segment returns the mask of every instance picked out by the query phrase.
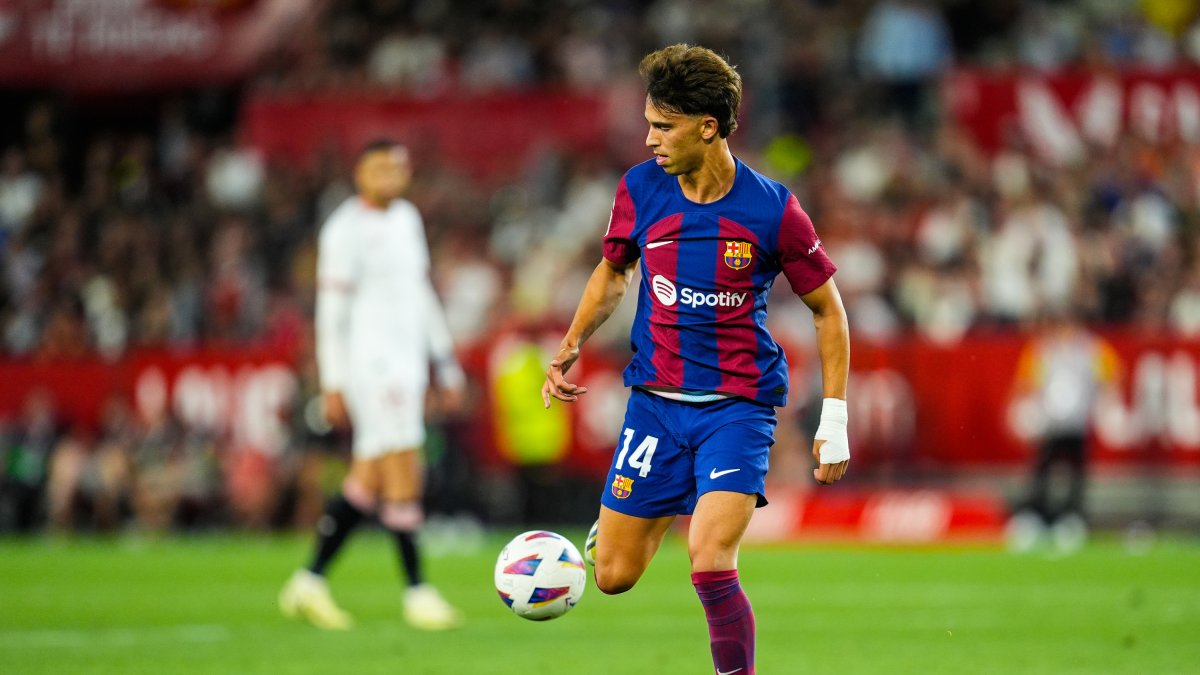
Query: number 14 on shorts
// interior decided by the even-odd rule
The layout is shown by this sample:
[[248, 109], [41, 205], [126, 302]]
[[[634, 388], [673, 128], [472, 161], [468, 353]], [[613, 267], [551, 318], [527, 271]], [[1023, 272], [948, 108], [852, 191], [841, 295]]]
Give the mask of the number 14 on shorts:
[[631, 469], [638, 469], [640, 477], [645, 478], [651, 470], [651, 462], [659, 441], [657, 437], [647, 435], [629, 456], [630, 446], [635, 434], [635, 430], [626, 428], [623, 432], [624, 440], [615, 465], [616, 470], [622, 470], [628, 454], [628, 464]]

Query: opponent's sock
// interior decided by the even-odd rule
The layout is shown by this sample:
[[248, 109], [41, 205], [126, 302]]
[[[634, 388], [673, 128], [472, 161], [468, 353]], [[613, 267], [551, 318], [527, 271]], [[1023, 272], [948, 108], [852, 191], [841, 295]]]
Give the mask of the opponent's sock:
[[692, 573], [692, 580], [705, 611], [709, 626], [711, 653], [717, 673], [724, 675], [735, 673], [739, 675], [750, 675], [754, 674], [755, 623], [751, 605], [740, 585], [737, 570]]
[[325, 511], [317, 523], [317, 544], [312, 561], [307, 569], [316, 575], [324, 575], [325, 569], [335, 557], [349, 535], [366, 515], [347, 501], [343, 495], [339, 494], [327, 503]]
[[409, 530], [394, 530], [389, 528], [397, 545], [397, 549], [409, 586], [416, 586], [423, 583], [421, 564], [416, 532]]

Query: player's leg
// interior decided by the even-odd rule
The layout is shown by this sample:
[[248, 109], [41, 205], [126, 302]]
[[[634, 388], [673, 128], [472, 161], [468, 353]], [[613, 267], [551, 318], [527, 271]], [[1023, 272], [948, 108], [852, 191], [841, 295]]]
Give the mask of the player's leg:
[[349, 472], [343, 483], [343, 490], [328, 501], [316, 527], [316, 544], [308, 565], [294, 574], [282, 591], [279, 600], [280, 607], [284, 614], [290, 617], [302, 616], [318, 627], [333, 630], [344, 630], [352, 625], [351, 616], [335, 604], [329, 591], [325, 576], [327, 568], [337, 556], [349, 536], [367, 516], [374, 512], [381, 479], [379, 459], [359, 458], [353, 461]]
[[602, 494], [600, 517], [596, 526], [595, 544], [585, 542], [585, 550], [592, 549], [595, 559], [594, 576], [599, 589], [606, 594], [622, 593], [632, 588], [642, 575], [661, 543], [668, 528], [678, 514], [687, 513], [694, 490], [692, 451], [681, 440], [678, 418], [691, 412], [685, 405], [635, 388], [631, 393], [622, 430], [614, 452], [605, 490]]
[[337, 556], [348, 538], [364, 520], [376, 512], [381, 479], [380, 458], [362, 458], [353, 460], [349, 471], [343, 482], [342, 491], [329, 500], [317, 526], [317, 544], [307, 569], [314, 574], [324, 576], [327, 568]]
[[1056, 439], [1043, 439], [1038, 448], [1038, 455], [1033, 470], [1029, 497], [1028, 501], [1029, 507], [1041, 520], [1044, 527], [1052, 524], [1055, 515], [1050, 499], [1050, 483], [1052, 470], [1058, 459], [1058, 451]]
[[387, 529], [395, 541], [399, 560], [408, 585], [404, 597], [404, 615], [407, 622], [414, 627], [426, 630], [443, 630], [455, 627], [462, 623], [461, 614], [444, 599], [433, 586], [425, 580], [418, 537], [425, 518], [422, 502], [424, 488], [424, 465], [422, 453], [417, 448], [387, 453], [381, 458], [383, 482], [380, 515], [381, 524]]
[[699, 498], [689, 526], [688, 541], [689, 555], [692, 573], [736, 570], [740, 544], [754, 511], [758, 495], [733, 492], [715, 491], [706, 493]]
[[1067, 473], [1067, 485], [1061, 508], [1057, 509], [1051, 532], [1054, 543], [1059, 553], [1075, 553], [1085, 545], [1088, 537], [1088, 529], [1083, 509], [1086, 474], [1086, 437], [1082, 434], [1065, 436], [1059, 440], [1059, 452], [1060, 460]]
[[410, 587], [422, 584], [423, 577], [416, 536], [423, 523], [424, 517], [422, 503], [424, 468], [420, 452], [415, 449], [406, 449], [387, 453], [380, 458], [382, 473], [382, 504], [379, 512], [381, 523], [395, 539], [402, 570]]
[[660, 545], [675, 516], [645, 518], [624, 514], [602, 505], [596, 532], [603, 532], [603, 544], [595, 546], [595, 579], [598, 589], [607, 594], [618, 594], [630, 590], [641, 577]]
[[1081, 434], [1069, 438], [1064, 449], [1064, 457], [1069, 471], [1068, 488], [1065, 505], [1064, 514], [1073, 514], [1083, 519], [1087, 474], [1087, 437]]
[[740, 544], [756, 507], [765, 504], [765, 479], [776, 420], [772, 408], [740, 400], [730, 400], [711, 405], [698, 428], [705, 436], [697, 445], [695, 476], [698, 497], [689, 529], [688, 549], [692, 567], [692, 582], [704, 609], [709, 627], [711, 653], [717, 672], [753, 674], [756, 627], [751, 605], [741, 586], [737, 567]]
[[699, 498], [689, 529], [689, 553], [692, 563], [692, 582], [704, 609], [709, 626], [711, 655], [717, 671], [723, 673], [753, 673], [756, 626], [751, 604], [741, 587], [737, 564], [739, 545], [755, 509], [756, 495], [731, 492], [709, 492]]

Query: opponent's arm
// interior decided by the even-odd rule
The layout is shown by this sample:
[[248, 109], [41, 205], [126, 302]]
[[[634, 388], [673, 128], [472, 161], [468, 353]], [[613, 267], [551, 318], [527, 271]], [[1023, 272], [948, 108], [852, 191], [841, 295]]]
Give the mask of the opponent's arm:
[[340, 220], [333, 218], [323, 226], [318, 239], [317, 288], [315, 319], [316, 360], [321, 391], [322, 413], [331, 425], [342, 428], [348, 426], [349, 420], [343, 393], [347, 378], [349, 345], [348, 340], [351, 301], [355, 289], [354, 258], [347, 233]]
[[316, 353], [322, 400], [322, 413], [331, 425], [342, 428], [348, 424], [348, 416], [342, 391], [345, 383], [349, 305], [351, 286], [334, 280], [319, 280], [316, 302], [315, 330], [316, 338]]
[[843, 476], [848, 467], [849, 451], [846, 427], [847, 422], [846, 399], [849, 369], [849, 342], [847, 317], [835, 281], [831, 278], [822, 285], [800, 297], [813, 312], [819, 355], [822, 369], [823, 403], [820, 425], [815, 435], [813, 454], [818, 464], [813, 476], [822, 485], [832, 484]]
[[597, 265], [588, 282], [570, 327], [562, 341], [558, 353], [550, 363], [542, 390], [542, 396], [545, 407], [549, 408], [551, 396], [561, 401], [572, 402], [588, 390], [584, 387], [566, 382], [563, 377], [577, 359], [582, 345], [612, 314], [626, 293], [633, 272], [633, 263], [621, 265], [605, 258]]

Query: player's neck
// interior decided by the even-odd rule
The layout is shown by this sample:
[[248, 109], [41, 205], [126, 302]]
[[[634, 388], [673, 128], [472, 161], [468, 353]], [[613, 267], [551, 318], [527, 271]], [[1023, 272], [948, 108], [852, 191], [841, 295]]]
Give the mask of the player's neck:
[[390, 200], [382, 200], [368, 197], [368, 196], [360, 194], [359, 197], [360, 202], [369, 209], [383, 211], [387, 210], [390, 204]]
[[714, 202], [725, 196], [732, 189], [736, 175], [736, 163], [726, 144], [722, 141], [719, 147], [715, 147], [696, 170], [678, 176], [678, 181], [685, 198], [693, 202], [703, 204]]

